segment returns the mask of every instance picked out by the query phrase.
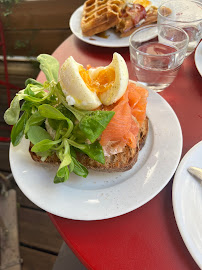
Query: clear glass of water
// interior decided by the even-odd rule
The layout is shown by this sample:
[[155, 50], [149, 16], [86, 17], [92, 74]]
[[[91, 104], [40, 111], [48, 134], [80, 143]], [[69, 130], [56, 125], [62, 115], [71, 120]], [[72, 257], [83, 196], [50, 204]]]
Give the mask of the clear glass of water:
[[186, 56], [190, 55], [194, 50], [197, 46], [199, 42], [202, 37], [202, 1], [188, 0], [172, 0], [164, 2], [162, 5], [159, 6], [158, 11], [158, 19], [157, 21], [158, 25], [163, 24], [167, 24], [182, 28], [186, 31], [189, 37], [189, 42], [187, 51]]
[[172, 83], [175, 78], [180, 67], [184, 60], [186, 53], [189, 39], [187, 33], [182, 29], [174, 26], [166, 25], [160, 25], [158, 28], [157, 25], [149, 25], [138, 29], [131, 35], [129, 40], [130, 58], [133, 70], [133, 78], [137, 81], [143, 84], [154, 91], [159, 92], [165, 89]]

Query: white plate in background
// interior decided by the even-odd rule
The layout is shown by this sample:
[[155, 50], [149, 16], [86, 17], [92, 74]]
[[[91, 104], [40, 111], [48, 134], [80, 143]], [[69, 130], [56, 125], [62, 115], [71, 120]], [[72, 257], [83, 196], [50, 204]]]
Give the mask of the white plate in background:
[[180, 232], [185, 244], [193, 258], [200, 268], [202, 269], [202, 186], [200, 182], [186, 170], [191, 166], [198, 167], [202, 167], [202, 141], [191, 148], [183, 158], [180, 163], [175, 175], [173, 184], [172, 195], [174, 212], [177, 224]]
[[195, 64], [201, 76], [202, 76], [202, 41], [201, 41], [196, 49], [195, 54]]
[[71, 31], [72, 31], [74, 35], [81, 40], [89, 44], [96, 45], [102, 47], [128, 47], [129, 45], [129, 37], [120, 38], [120, 35], [117, 33], [112, 29], [105, 31], [106, 38], [100, 37], [96, 35], [95, 35], [91, 37], [87, 37], [82, 34], [81, 26], [80, 26], [83, 9], [83, 6], [81, 6], [73, 13], [70, 19], [70, 23], [69, 23]]
[[66, 183], [54, 184], [53, 180], [57, 170], [55, 166], [40, 164], [32, 160], [28, 151], [29, 141], [24, 139], [17, 147], [10, 146], [10, 163], [12, 172], [16, 182], [21, 190], [31, 201], [44, 210], [61, 217], [79, 220], [100, 220], [118, 216], [131, 211], [145, 204], [159, 193], [169, 181], [175, 172], [180, 159], [182, 148], [182, 134], [180, 125], [177, 117], [170, 105], [158, 94], [152, 91], [149, 91], [147, 110], [147, 115], [149, 118], [149, 130], [146, 142], [139, 154], [138, 161], [130, 171], [118, 173], [106, 173], [94, 171], [89, 171], [89, 175], [86, 179], [78, 176], [72, 173], [69, 180]]
[[[81, 40], [89, 44], [90, 44], [103, 47], [110, 47], [114, 48], [119, 47], [128, 47], [129, 45], [129, 37], [123, 37], [121, 38], [119, 33], [117, 33], [112, 29], [105, 31], [105, 34], [107, 38], [100, 37], [96, 35], [95, 35], [91, 37], [87, 37], [82, 34], [81, 26], [80, 26], [83, 9], [83, 6], [80, 6], [79, 8], [75, 10], [70, 19], [69, 25], [71, 30], [75, 36]], [[160, 5], [161, 1], [159, 0], [152, 0], [152, 4], [157, 7]]]

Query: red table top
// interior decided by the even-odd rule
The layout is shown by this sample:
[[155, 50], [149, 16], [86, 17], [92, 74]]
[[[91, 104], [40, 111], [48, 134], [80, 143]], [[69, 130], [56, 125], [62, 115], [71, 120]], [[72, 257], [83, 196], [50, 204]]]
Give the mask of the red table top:
[[[111, 270], [153, 269], [158, 270], [177, 269], [190, 270], [199, 269], [187, 249], [182, 239], [175, 220], [172, 205], [172, 178], [165, 188], [153, 199], [141, 207], [131, 212], [119, 217], [98, 221], [79, 221], [62, 218], [49, 214], [51, 219], [63, 238], [69, 246], [88, 269]], [[172, 85], [160, 94], [173, 108], [180, 122], [183, 135], [183, 145], [182, 158], [188, 150], [202, 139], [202, 79], [195, 66], [194, 61], [194, 53], [184, 61], [184, 62], [175, 80]], [[72, 35], [60, 45], [53, 54], [62, 64], [71, 54], [76, 61], [84, 65], [91, 64], [91, 66], [103, 66], [107, 65], [111, 62], [113, 52], [115, 51], [121, 54], [124, 58], [128, 66], [130, 79], [133, 79], [131, 66], [129, 59], [129, 48], [117, 48], [115, 49], [98, 47], [86, 44]], [[40, 79], [43, 79], [43, 75], [39, 75]]]

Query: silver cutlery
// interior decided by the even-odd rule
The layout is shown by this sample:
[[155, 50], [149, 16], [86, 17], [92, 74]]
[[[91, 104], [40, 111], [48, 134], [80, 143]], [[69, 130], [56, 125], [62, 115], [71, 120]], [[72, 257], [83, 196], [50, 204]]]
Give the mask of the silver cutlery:
[[202, 169], [197, 167], [189, 167], [188, 170], [188, 172], [192, 175], [196, 177], [200, 180], [202, 181]]

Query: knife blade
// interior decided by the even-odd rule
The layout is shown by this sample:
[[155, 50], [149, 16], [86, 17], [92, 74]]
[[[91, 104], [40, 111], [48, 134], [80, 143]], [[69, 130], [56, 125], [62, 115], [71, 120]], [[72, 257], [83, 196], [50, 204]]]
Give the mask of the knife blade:
[[202, 169], [197, 167], [189, 167], [188, 170], [190, 174], [196, 177], [200, 180], [202, 181]]

